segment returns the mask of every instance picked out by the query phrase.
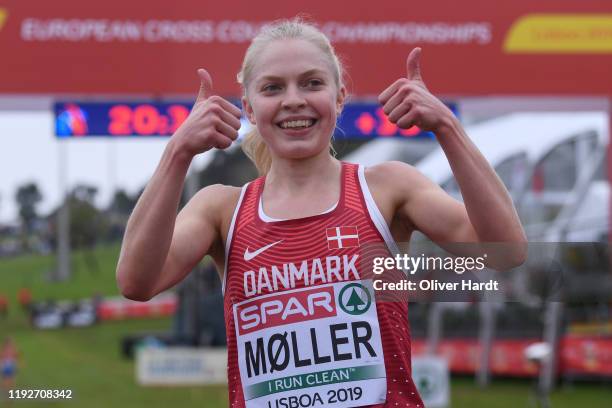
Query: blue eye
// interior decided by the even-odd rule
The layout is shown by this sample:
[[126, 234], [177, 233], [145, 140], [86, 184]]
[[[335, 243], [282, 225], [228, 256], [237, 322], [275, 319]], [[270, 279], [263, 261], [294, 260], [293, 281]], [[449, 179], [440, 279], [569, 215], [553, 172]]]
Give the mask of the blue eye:
[[267, 92], [272, 92], [280, 89], [280, 86], [276, 84], [267, 84], [269, 85], [265, 85], [262, 89], [262, 91]]
[[318, 87], [324, 84], [322, 80], [316, 79], [311, 79], [307, 81], [307, 86], [310, 87]]

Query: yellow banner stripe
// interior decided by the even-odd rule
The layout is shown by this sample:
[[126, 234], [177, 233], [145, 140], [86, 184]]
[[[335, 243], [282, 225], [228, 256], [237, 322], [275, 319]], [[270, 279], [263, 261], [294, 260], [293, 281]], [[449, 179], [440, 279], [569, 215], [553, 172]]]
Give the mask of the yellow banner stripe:
[[3, 26], [5, 21], [6, 21], [6, 17], [8, 16], [8, 11], [7, 13], [6, 9], [0, 8], [0, 30], [1, 30]]
[[612, 14], [530, 14], [520, 18], [513, 24], [505, 38], [504, 49], [506, 53], [563, 53], [567, 54], [604, 53], [612, 53]]

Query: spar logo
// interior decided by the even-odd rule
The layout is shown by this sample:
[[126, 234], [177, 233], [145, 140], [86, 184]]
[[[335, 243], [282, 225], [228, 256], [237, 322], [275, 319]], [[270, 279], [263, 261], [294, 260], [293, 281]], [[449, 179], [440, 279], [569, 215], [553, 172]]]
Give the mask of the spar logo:
[[8, 11], [6, 9], [2, 8], [0, 8], [0, 30], [1, 30], [5, 22], [8, 15]]
[[236, 316], [239, 334], [242, 335], [268, 328], [289, 324], [324, 318], [332, 317], [337, 315], [333, 286], [327, 286], [313, 289], [296, 291], [270, 296], [265, 296], [237, 305]]
[[353, 315], [360, 315], [366, 313], [370, 308], [372, 299], [369, 290], [364, 286], [358, 283], [351, 283], [344, 286], [340, 291], [338, 298], [338, 302], [340, 307], [345, 313]]

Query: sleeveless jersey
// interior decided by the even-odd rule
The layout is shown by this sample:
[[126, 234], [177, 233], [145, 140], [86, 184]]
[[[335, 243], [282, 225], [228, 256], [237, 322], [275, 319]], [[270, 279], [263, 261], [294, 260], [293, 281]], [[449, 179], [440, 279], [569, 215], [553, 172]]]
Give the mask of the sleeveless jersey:
[[342, 162], [342, 184], [339, 202], [332, 211], [309, 217], [271, 222], [262, 221], [258, 211], [265, 180], [263, 176], [243, 187], [228, 233], [223, 288], [228, 354], [228, 379], [230, 408], [371, 407], [424, 407], [411, 377], [411, 344], [406, 302], [382, 302], [373, 290], [371, 277], [361, 271], [365, 252], [369, 251], [380, 256], [388, 256], [398, 251], [390, 232], [367, 187], [363, 167]]

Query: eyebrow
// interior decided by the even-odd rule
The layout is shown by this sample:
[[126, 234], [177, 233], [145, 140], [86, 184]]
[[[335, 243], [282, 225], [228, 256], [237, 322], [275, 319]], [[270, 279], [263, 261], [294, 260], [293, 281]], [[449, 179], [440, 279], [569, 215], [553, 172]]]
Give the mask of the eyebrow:
[[[304, 72], [297, 77], [301, 78], [313, 75], [315, 74], [319, 74], [319, 75], [324, 73], [324, 71], [315, 68]], [[270, 75], [268, 75], [261, 78], [257, 81], [258, 83], [266, 81], [278, 81], [283, 80], [283, 78], [278, 76]]]

